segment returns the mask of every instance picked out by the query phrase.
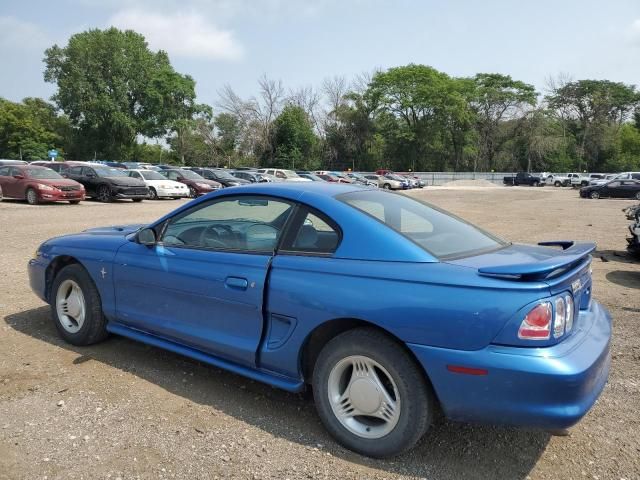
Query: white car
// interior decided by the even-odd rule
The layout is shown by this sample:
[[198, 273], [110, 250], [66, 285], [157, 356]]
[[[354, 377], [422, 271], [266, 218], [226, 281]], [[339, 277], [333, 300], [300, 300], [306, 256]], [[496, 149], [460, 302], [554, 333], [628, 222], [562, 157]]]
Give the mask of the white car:
[[126, 171], [129, 176], [135, 178], [142, 180], [149, 189], [149, 198], [153, 200], [163, 198], [185, 198], [189, 196], [189, 190], [187, 186], [179, 182], [167, 179], [166, 177], [155, 171], [143, 169], [133, 169]]
[[296, 182], [311, 182], [312, 180], [301, 177], [291, 170], [283, 169], [267, 169], [263, 168], [257, 170], [258, 173], [272, 175], [277, 179], [281, 181]]
[[603, 177], [605, 178], [595, 179], [590, 181], [590, 185], [593, 186], [603, 185], [608, 182], [615, 179], [617, 176], [617, 174], [607, 174]]

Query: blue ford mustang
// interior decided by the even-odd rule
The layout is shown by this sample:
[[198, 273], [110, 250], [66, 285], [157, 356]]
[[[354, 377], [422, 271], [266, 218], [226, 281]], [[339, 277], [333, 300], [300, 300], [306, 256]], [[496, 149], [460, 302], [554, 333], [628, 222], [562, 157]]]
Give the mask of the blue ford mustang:
[[536, 246], [512, 245], [436, 208], [404, 195], [347, 185], [309, 184], [263, 184], [225, 189], [193, 201], [148, 226], [120, 226], [94, 229], [45, 241], [29, 264], [31, 286], [39, 297], [51, 304], [53, 320], [62, 338], [78, 346], [105, 340], [109, 332], [157, 346], [296, 393], [311, 384], [319, 414], [328, 431], [348, 448], [375, 457], [393, 455], [412, 447], [427, 430], [437, 407], [450, 419], [561, 430], [575, 424], [593, 405], [608, 379], [611, 320], [607, 311], [592, 298], [591, 255], [595, 245], [560, 241]]

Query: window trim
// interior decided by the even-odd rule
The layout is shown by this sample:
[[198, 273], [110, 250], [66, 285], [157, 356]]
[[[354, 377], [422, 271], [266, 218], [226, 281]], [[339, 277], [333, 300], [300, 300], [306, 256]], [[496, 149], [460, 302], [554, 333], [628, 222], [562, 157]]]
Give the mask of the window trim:
[[[157, 246], [162, 246], [166, 248], [177, 248], [181, 249], [223, 253], [233, 253], [253, 255], [264, 255], [275, 256], [282, 241], [287, 233], [291, 220], [297, 209], [298, 204], [294, 201], [289, 199], [261, 194], [243, 193], [218, 197], [194, 206], [175, 215], [165, 220], [160, 226], [159, 239], [156, 243]], [[273, 249], [267, 250], [225, 249], [210, 247], [183, 245], [165, 245], [162, 240], [170, 223], [175, 220], [178, 220], [192, 213], [217, 203], [237, 199], [242, 197], [263, 198], [269, 200], [273, 200], [290, 205], [290, 210], [283, 224], [281, 232]]]
[[[343, 239], [343, 232], [339, 224], [326, 214], [313, 207], [298, 202], [298, 207], [295, 212], [290, 218], [286, 231], [282, 234], [282, 239], [276, 254], [299, 256], [328, 257], [333, 257], [339, 248]], [[310, 213], [318, 217], [333, 229], [338, 234], [338, 240], [335, 247], [332, 252], [322, 252], [302, 249], [293, 247], [293, 244], [306, 218]]]

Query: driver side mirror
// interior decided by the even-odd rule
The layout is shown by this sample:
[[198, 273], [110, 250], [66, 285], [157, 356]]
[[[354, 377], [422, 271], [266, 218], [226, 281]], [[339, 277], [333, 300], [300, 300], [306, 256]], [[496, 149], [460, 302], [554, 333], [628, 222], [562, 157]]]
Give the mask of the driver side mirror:
[[149, 246], [153, 246], [157, 243], [156, 235], [155, 231], [150, 228], [144, 228], [139, 231], [136, 237], [138, 243], [142, 245]]

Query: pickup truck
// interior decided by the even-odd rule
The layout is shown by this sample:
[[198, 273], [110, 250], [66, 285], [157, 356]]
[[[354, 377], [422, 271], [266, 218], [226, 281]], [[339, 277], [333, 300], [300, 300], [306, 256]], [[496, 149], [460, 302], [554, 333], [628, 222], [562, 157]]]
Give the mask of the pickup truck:
[[542, 179], [538, 177], [525, 172], [519, 172], [516, 174], [511, 176], [507, 176], [503, 178], [503, 183], [506, 185], [511, 185], [515, 186], [522, 185], [528, 185], [536, 187], [543, 184]]

